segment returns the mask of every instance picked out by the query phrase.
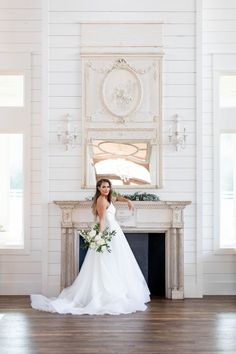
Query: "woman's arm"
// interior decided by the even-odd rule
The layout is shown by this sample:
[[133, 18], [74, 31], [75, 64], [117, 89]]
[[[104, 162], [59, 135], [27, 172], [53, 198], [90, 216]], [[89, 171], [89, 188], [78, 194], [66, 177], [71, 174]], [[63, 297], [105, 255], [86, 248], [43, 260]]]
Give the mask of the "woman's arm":
[[105, 218], [106, 210], [108, 202], [104, 199], [99, 197], [97, 200], [96, 208], [97, 210], [99, 221], [99, 226], [100, 232], [103, 232], [105, 228]]
[[129, 209], [134, 210], [134, 206], [133, 202], [129, 199], [120, 195], [117, 195], [116, 198], [117, 201], [126, 202], [127, 202], [128, 206]]

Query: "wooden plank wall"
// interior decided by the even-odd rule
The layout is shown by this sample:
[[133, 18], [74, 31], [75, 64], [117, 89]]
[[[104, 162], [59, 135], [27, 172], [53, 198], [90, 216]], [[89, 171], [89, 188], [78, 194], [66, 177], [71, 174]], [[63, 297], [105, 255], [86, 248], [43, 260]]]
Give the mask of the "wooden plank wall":
[[[80, 174], [81, 164], [81, 149], [79, 143], [73, 151], [66, 152], [63, 146], [58, 144], [56, 133], [58, 124], [66, 113], [70, 113], [74, 121], [80, 124], [81, 120], [81, 69], [79, 48], [80, 42], [79, 22], [89, 20], [152, 20], [164, 22], [164, 44], [165, 48], [164, 67], [164, 122], [163, 126], [164, 148], [164, 189], [158, 192], [163, 200], [191, 200], [193, 204], [186, 209], [185, 218], [185, 272], [186, 294], [190, 296], [195, 296], [197, 292], [196, 277], [196, 217], [195, 209], [196, 197], [196, 166], [195, 95], [195, 0], [182, 0], [175, 2], [168, 0], [163, 2], [151, 0], [143, 2], [134, 0], [113, 2], [107, 0], [79, 2], [75, 0], [51, 0], [49, 12], [49, 37], [50, 41], [49, 54], [49, 135], [50, 139], [49, 156], [49, 175], [50, 201], [55, 200], [82, 198], [92, 194], [81, 190], [81, 178]], [[60, 214], [58, 208], [51, 204], [49, 210], [49, 255], [48, 274], [49, 294], [55, 294], [59, 289], [60, 265]], [[176, 113], [181, 116], [181, 124], [186, 126], [188, 134], [188, 148], [177, 153], [174, 149], [167, 144], [167, 134], [170, 123]], [[79, 142], [81, 138], [79, 134]]]
[[[185, 214], [185, 274], [186, 296], [197, 296], [199, 288], [197, 281], [196, 214], [196, 134], [195, 99], [196, 65], [195, 36], [196, 32], [195, 21], [195, 0], [180, 0], [176, 2], [169, 0], [164, 2], [148, 0], [144, 2], [135, 0], [114, 2], [106, 0], [81, 2], [74, 0], [50, 0], [48, 4], [49, 74], [48, 79], [49, 101], [49, 147], [43, 149], [49, 162], [49, 220], [48, 235], [42, 235], [42, 210], [41, 191], [43, 187], [41, 175], [41, 122], [41, 23], [42, 17], [40, 0], [0, 0], [0, 52], [32, 52], [32, 177], [31, 254], [21, 256], [5, 255], [0, 257], [0, 293], [25, 294], [42, 291], [41, 281], [42, 277], [47, 277], [48, 287], [48, 294], [55, 295], [59, 290], [60, 268], [60, 211], [52, 204], [53, 200], [84, 198], [92, 193], [81, 190], [81, 178], [80, 174], [81, 164], [81, 133], [78, 138], [78, 144], [75, 149], [68, 152], [57, 141], [57, 126], [65, 114], [70, 113], [74, 121], [81, 125], [81, 71], [79, 47], [80, 41], [79, 22], [87, 20], [155, 20], [164, 22], [164, 44], [165, 48], [163, 86], [163, 94], [164, 182], [164, 188], [158, 192], [162, 200], [192, 200], [192, 205], [187, 208]], [[203, 121], [204, 134], [203, 165], [204, 171], [203, 230], [204, 272], [204, 293], [211, 294], [226, 292], [236, 293], [234, 256], [230, 255], [219, 256], [213, 255], [213, 216], [212, 163], [213, 151], [212, 128], [213, 119], [212, 114], [211, 53], [235, 51], [235, 30], [236, 6], [233, 0], [204, 0], [204, 88]], [[172, 118], [177, 112], [181, 117], [181, 122], [187, 127], [188, 139], [187, 148], [176, 153], [167, 143], [168, 128]], [[46, 239], [49, 256], [42, 260], [42, 238]]]

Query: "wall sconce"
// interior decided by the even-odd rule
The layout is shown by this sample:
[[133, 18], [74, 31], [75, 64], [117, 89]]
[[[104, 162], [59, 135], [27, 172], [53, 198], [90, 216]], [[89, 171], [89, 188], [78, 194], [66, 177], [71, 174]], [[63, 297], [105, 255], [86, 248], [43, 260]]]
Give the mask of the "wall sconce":
[[58, 124], [57, 131], [57, 135], [58, 141], [65, 145], [67, 152], [70, 148], [74, 148], [75, 146], [75, 142], [77, 138], [78, 134], [78, 130], [77, 125], [73, 124], [71, 121], [71, 116], [70, 114], [66, 114], [65, 121], [65, 131], [62, 131], [61, 126], [62, 125]]
[[186, 140], [187, 136], [186, 132], [186, 128], [184, 127], [182, 132], [181, 132], [179, 116], [177, 114], [174, 116], [175, 128], [173, 132], [172, 125], [169, 127], [168, 134], [169, 142], [175, 145], [176, 151], [179, 151], [180, 148], [184, 149], [186, 146]]

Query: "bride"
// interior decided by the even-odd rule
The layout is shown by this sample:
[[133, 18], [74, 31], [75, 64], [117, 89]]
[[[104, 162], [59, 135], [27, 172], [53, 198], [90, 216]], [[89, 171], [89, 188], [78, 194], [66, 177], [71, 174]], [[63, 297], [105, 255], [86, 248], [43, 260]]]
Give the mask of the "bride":
[[[73, 284], [69, 287], [64, 289], [57, 298], [47, 298], [41, 295], [31, 295], [31, 306], [36, 309], [51, 312], [56, 312], [62, 314], [72, 314], [79, 315], [86, 314], [95, 315], [110, 314], [114, 315], [131, 313], [137, 311], [144, 311], [146, 307], [145, 303], [150, 301], [150, 293], [143, 275], [130, 248], [125, 236], [115, 218], [115, 208], [112, 202], [112, 188], [110, 180], [104, 178], [98, 181], [96, 187], [96, 192], [93, 199], [93, 212], [98, 218], [101, 233], [108, 226], [110, 231], [117, 231], [110, 243], [111, 253], [105, 251], [103, 254], [89, 248], [79, 274]], [[133, 209], [133, 203], [129, 200], [119, 195], [116, 200], [127, 202], [130, 209]]]

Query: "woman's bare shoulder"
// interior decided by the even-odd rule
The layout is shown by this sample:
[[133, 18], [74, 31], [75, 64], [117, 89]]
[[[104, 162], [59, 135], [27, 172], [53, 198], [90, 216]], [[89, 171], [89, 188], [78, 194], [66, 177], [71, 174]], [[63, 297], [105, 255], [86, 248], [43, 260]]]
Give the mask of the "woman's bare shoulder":
[[106, 207], [108, 203], [108, 201], [104, 198], [101, 196], [99, 196], [97, 200], [97, 206], [101, 206], [99, 207], [105, 206]]
[[108, 201], [104, 198], [101, 196], [99, 196], [96, 203], [96, 209], [99, 216], [100, 217], [104, 214], [107, 208]]

